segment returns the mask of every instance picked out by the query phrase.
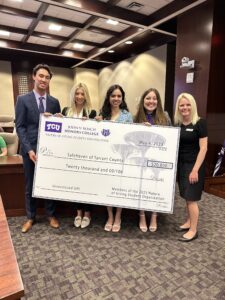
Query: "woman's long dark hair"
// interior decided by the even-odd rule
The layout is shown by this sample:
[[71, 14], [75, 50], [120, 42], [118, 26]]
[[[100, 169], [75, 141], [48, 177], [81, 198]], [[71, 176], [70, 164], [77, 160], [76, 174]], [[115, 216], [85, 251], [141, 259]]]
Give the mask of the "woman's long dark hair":
[[154, 120], [154, 123], [157, 125], [167, 125], [168, 123], [168, 121], [166, 117], [162, 107], [162, 103], [160, 95], [157, 89], [153, 88], [151, 88], [146, 91], [143, 94], [139, 103], [137, 113], [134, 119], [135, 124], [136, 123], [139, 123], [148, 122], [146, 115], [146, 110], [144, 107], [144, 100], [147, 95], [151, 92], [154, 92], [156, 96], [157, 100], [157, 106], [152, 115]]
[[111, 105], [109, 100], [111, 95], [114, 91], [114, 90], [118, 89], [121, 91], [122, 97], [122, 101], [119, 107], [120, 107], [121, 110], [125, 110], [129, 111], [127, 105], [125, 101], [125, 93], [123, 89], [120, 85], [116, 84], [114, 85], [112, 85], [107, 91], [103, 105], [100, 111], [101, 116], [102, 114], [103, 119], [110, 120], [111, 118]]

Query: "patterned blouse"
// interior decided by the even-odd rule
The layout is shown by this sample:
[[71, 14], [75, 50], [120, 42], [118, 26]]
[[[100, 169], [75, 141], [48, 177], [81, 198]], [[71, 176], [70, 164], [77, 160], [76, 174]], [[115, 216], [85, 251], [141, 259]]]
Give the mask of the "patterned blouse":
[[131, 113], [126, 110], [122, 110], [121, 109], [120, 114], [116, 120], [115, 120], [116, 122], [127, 123], [133, 123], [133, 119]]

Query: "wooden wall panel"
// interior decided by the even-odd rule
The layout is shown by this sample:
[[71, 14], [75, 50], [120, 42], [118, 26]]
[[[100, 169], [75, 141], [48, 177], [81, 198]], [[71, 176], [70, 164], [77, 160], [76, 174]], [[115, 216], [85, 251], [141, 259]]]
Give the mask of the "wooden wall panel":
[[[218, 153], [220, 151], [222, 144], [225, 139], [225, 102], [224, 98], [225, 90], [224, 80], [225, 76], [225, 11], [223, 8], [224, 0], [209, 0], [190, 11], [178, 17], [176, 60], [175, 77], [174, 100], [174, 106], [177, 96], [182, 92], [187, 92], [193, 94], [197, 102], [199, 115], [207, 119], [209, 138], [208, 152], [206, 158], [206, 171], [207, 176], [212, 176]], [[181, 59], [185, 56], [196, 61], [196, 66], [194, 70], [193, 69], [195, 78], [193, 83], [186, 83], [185, 80], [187, 72], [192, 72], [192, 70], [180, 69]], [[219, 174], [225, 173], [224, 160]]]
[[165, 110], [168, 112], [170, 117], [171, 117], [171, 121], [173, 118], [173, 104], [174, 88], [175, 68], [176, 49], [176, 45], [175, 43], [171, 43], [167, 45], [167, 54], [166, 71], [166, 75], [165, 94]]
[[[211, 49], [211, 61], [209, 75], [210, 80], [209, 81], [208, 95], [207, 108], [207, 114], [209, 137], [209, 144], [207, 156], [207, 159], [209, 163], [210, 175], [212, 174], [217, 158], [217, 154], [220, 150], [223, 143], [225, 139], [225, 83], [224, 85], [225, 74], [225, 17], [224, 0], [216, 0], [215, 3], [214, 12], [213, 31]], [[224, 158], [219, 174], [225, 173], [225, 158]]]
[[[195, 97], [197, 103], [200, 116], [206, 117], [208, 90], [211, 46], [212, 30], [213, 18], [213, 1], [208, 1], [200, 5], [178, 17], [177, 28], [176, 58], [175, 80], [174, 99], [175, 102], [178, 95], [183, 92], [187, 92], [191, 94]], [[180, 67], [182, 57], [187, 57], [196, 61], [196, 66], [194, 70], [194, 83], [186, 83], [186, 76], [187, 72], [192, 72], [192, 70], [182, 69]]]

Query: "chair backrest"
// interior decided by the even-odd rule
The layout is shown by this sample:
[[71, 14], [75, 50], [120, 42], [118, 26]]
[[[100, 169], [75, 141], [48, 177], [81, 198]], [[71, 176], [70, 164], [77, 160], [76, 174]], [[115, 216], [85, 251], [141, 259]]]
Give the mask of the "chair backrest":
[[7, 155], [9, 156], [17, 154], [18, 149], [18, 145], [19, 141], [18, 137], [16, 133], [0, 132], [0, 136], [2, 136], [6, 143], [7, 147], [7, 153], [8, 151]]
[[0, 115], [0, 127], [15, 127], [14, 120], [15, 119], [14, 116], [10, 115]]
[[4, 131], [8, 132], [12, 132], [14, 133], [16, 129], [14, 119], [16, 119], [12, 116], [8, 115], [0, 115], [0, 126], [3, 130]]

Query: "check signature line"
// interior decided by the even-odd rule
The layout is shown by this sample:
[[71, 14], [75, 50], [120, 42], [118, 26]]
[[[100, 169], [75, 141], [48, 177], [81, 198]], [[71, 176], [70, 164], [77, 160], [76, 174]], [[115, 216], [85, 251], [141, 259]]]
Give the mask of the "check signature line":
[[96, 196], [99, 194], [92, 193], [78, 192], [71, 191], [60, 189], [62, 190], [58, 189], [43, 188], [40, 187], [39, 189], [42, 190], [46, 190], [53, 191], [62, 192], [69, 193], [78, 194], [91, 195]]
[[133, 200], [138, 201], [136, 200], [141, 200], [141, 202], [150, 202], [160, 204], [160, 203], [163, 204], [165, 203], [163, 201], [159, 201], [155, 200], [155, 201], [148, 199], [149, 200], [141, 199], [141, 197], [134, 198], [117, 196], [116, 197], [114, 196], [107, 195], [107, 197], [112, 198], [126, 199]]

